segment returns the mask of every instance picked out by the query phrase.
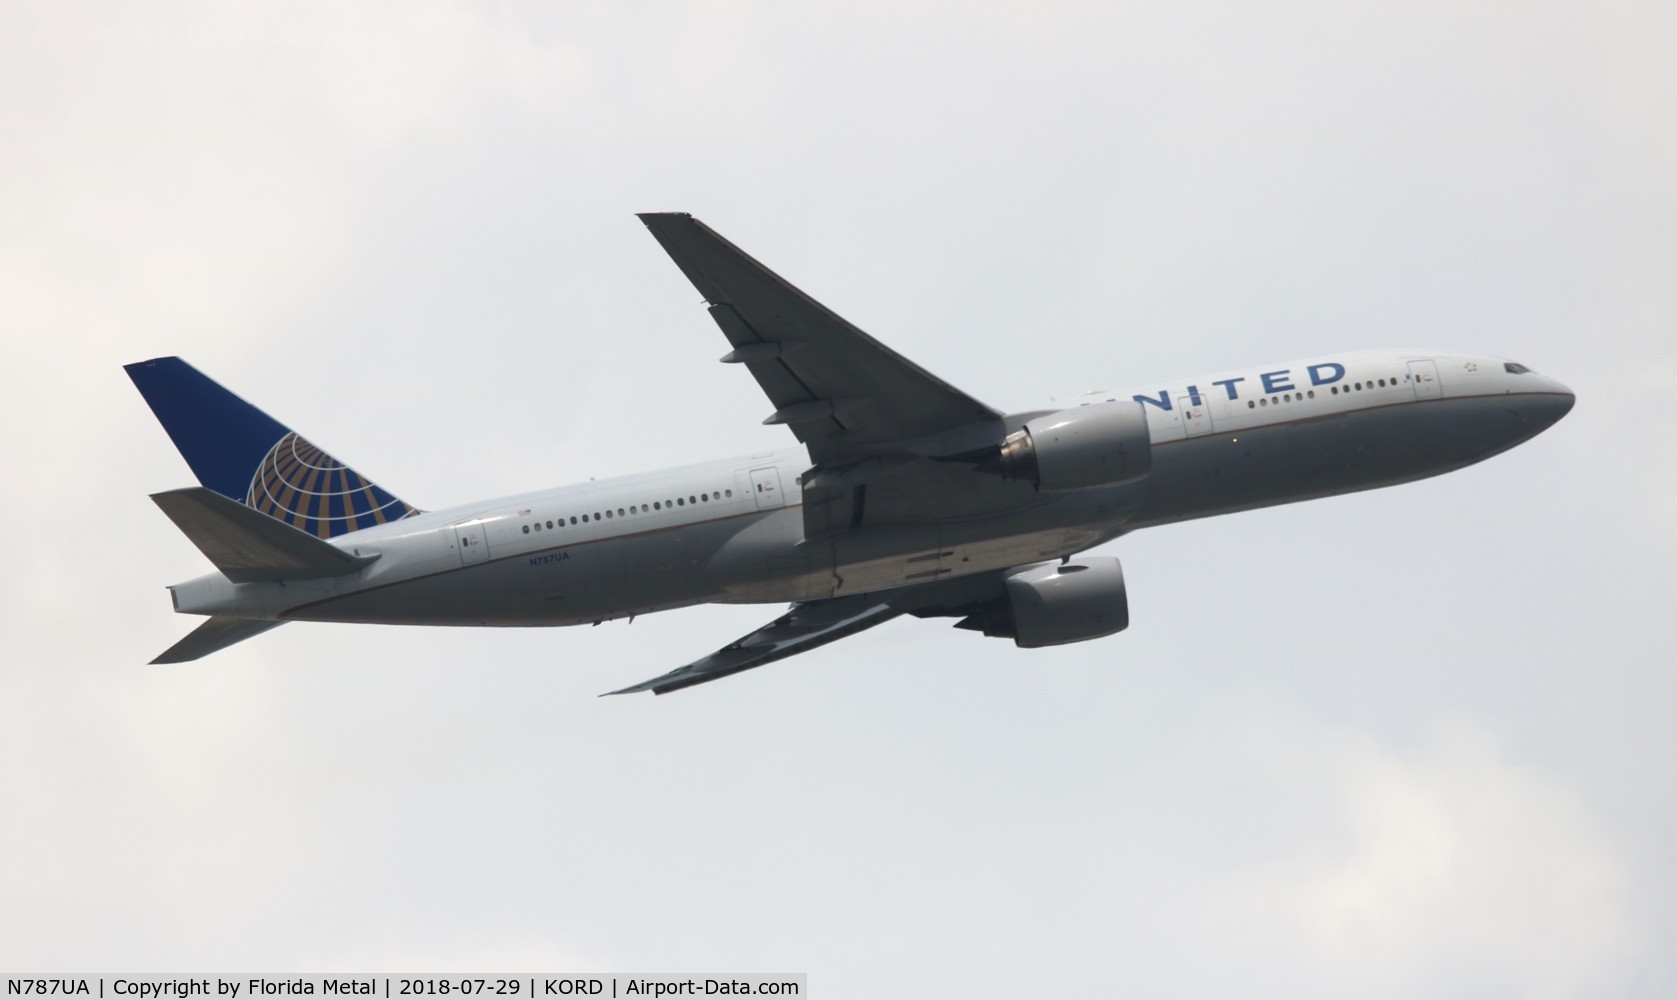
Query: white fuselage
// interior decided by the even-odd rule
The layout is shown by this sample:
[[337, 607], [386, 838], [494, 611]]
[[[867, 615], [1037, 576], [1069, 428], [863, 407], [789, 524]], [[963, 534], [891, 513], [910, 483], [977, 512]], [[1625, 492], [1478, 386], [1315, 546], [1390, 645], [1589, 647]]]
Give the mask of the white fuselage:
[[659, 472], [556, 488], [417, 515], [332, 539], [332, 545], [378, 559], [354, 574], [321, 580], [233, 584], [218, 572], [170, 587], [178, 612], [292, 620], [510, 626], [579, 624], [709, 602], [745, 603], [802, 601], [874, 591], [1068, 556], [1137, 528], [1399, 483], [1451, 471], [1512, 447], [1546, 428], [1571, 408], [1573, 395], [1560, 383], [1489, 357], [1385, 352], [1331, 356], [1079, 398], [1010, 416], [1009, 430], [1034, 416], [1081, 406], [1138, 401], [1147, 416], [1153, 469], [1141, 482], [1053, 495], [1001, 479], [981, 494], [932, 502], [943, 466], [931, 457], [910, 461], [896, 474], [917, 489], [894, 492], [889, 478], [877, 488], [871, 516], [848, 530], [824, 535], [806, 530], [801, 478], [810, 465], [802, 447], [733, 458]]

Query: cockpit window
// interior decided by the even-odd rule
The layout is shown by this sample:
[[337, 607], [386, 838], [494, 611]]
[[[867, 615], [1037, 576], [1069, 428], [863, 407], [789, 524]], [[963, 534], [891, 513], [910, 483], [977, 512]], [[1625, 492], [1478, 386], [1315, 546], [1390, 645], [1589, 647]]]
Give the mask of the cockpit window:
[[1531, 369], [1521, 364], [1512, 362], [1508, 362], [1504, 364], [1504, 371], [1511, 374], [1524, 374], [1531, 373]]

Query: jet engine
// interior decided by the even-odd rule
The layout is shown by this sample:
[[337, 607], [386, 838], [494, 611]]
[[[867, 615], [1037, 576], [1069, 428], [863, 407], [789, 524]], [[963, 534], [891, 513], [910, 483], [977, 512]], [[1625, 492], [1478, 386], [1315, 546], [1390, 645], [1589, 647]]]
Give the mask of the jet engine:
[[1150, 438], [1146, 418], [1139, 403], [1127, 401], [1072, 408], [1034, 419], [1002, 442], [999, 455], [986, 464], [1004, 478], [1030, 481], [1042, 492], [1074, 491], [1131, 482], [1146, 476], [1150, 469]]
[[1024, 567], [1006, 578], [1004, 596], [977, 608], [955, 627], [981, 631], [987, 636], [1012, 638], [1018, 647], [1031, 648], [1065, 644], [1103, 637], [1124, 630], [1128, 624], [1127, 593], [1119, 560], [1111, 557], [1091, 557], [1059, 564], [1053, 563]]

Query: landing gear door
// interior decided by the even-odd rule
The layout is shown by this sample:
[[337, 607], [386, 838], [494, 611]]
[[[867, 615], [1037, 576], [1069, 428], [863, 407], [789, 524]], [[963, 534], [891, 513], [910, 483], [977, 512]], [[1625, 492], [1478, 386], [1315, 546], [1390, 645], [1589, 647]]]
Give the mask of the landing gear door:
[[776, 466], [752, 469], [750, 473], [757, 509], [777, 508], [783, 505], [780, 478]]
[[1185, 396], [1178, 399], [1178, 408], [1181, 413], [1186, 437], [1190, 438], [1210, 433], [1213, 429], [1209, 408], [1201, 397], [1199, 402], [1195, 402], [1194, 397]]
[[469, 565], [485, 561], [489, 557], [486, 526], [484, 521], [473, 521], [455, 525], [454, 529], [462, 564]]
[[1435, 362], [1429, 359], [1408, 362], [1410, 377], [1417, 400], [1436, 398], [1441, 395], [1441, 386], [1439, 382]]

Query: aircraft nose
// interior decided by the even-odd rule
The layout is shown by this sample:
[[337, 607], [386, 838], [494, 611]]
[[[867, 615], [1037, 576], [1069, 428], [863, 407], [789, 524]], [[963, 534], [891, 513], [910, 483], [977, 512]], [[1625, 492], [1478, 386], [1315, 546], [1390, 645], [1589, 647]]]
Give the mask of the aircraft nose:
[[1575, 404], [1575, 394], [1571, 389], [1558, 381], [1554, 381], [1554, 387], [1558, 395], [1558, 411], [1555, 417], [1556, 421], [1568, 414]]
[[1575, 394], [1568, 387], [1556, 380], [1549, 379], [1548, 391], [1538, 397], [1537, 408], [1546, 426], [1550, 426], [1559, 421], [1569, 413], [1575, 404]]

